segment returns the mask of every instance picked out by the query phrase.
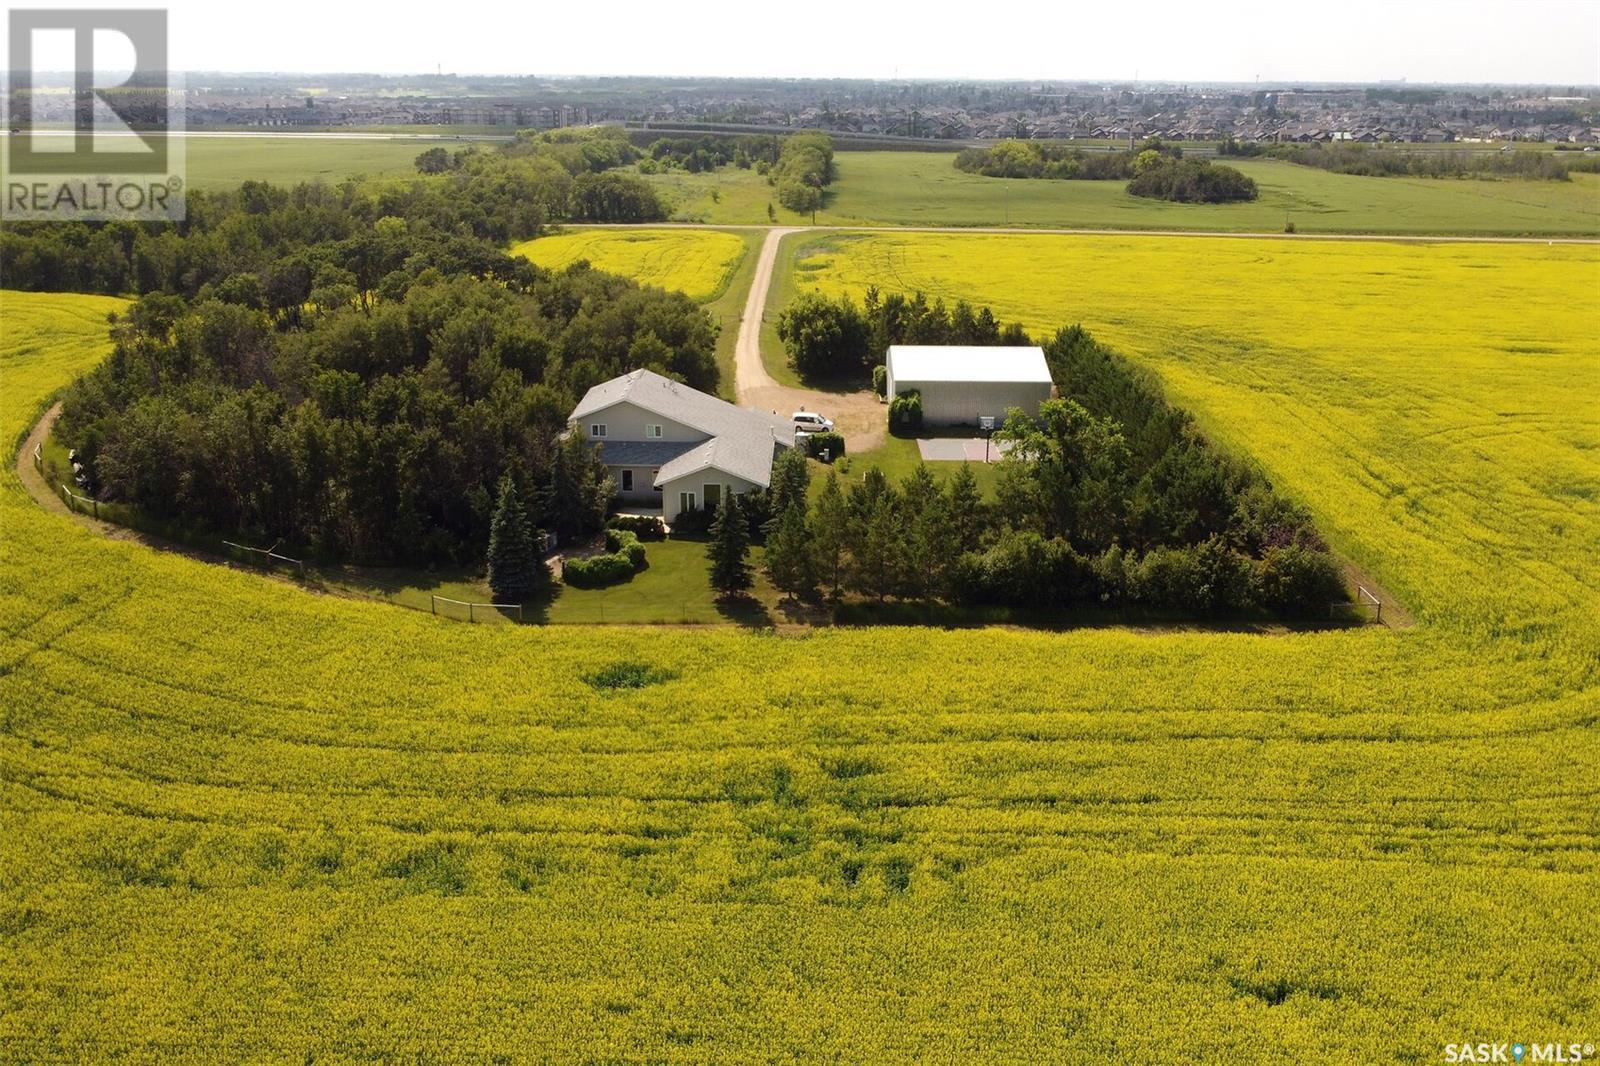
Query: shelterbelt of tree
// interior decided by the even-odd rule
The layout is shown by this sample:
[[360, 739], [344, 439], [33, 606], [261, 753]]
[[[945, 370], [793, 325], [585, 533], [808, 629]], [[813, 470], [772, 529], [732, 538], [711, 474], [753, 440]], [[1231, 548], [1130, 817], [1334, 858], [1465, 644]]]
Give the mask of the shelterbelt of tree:
[[[1416, 594], [1419, 627], [1269, 636], [1226, 632], [833, 630], [792, 637], [725, 630], [479, 628], [378, 605], [309, 595], [289, 585], [107, 538], [37, 504], [8, 463], [0, 490], [0, 1056], [12, 1061], [879, 1061], [1434, 1061], [1446, 1043], [1505, 1033], [1581, 1042], [1600, 1030], [1595, 984], [1600, 931], [1600, 551], [1593, 334], [1554, 315], [1527, 319], [1530, 350], [1492, 358], [1470, 345], [1440, 347], [1425, 375], [1339, 348], [1313, 368], [1294, 358], [1210, 362], [1217, 383], [1232, 382], [1237, 437], [1296, 438], [1297, 456], [1358, 464], [1365, 433], [1306, 432], [1301, 400], [1332, 385], [1415, 407], [1337, 505], [1364, 516], [1357, 561]], [[52, 394], [107, 356], [106, 298], [0, 292], [0, 436], [14, 448]], [[1394, 486], [1426, 482], [1422, 511], [1392, 498]], [[1307, 493], [1320, 525], [1334, 504]], [[1285, 484], [1302, 494], [1314, 462]]]

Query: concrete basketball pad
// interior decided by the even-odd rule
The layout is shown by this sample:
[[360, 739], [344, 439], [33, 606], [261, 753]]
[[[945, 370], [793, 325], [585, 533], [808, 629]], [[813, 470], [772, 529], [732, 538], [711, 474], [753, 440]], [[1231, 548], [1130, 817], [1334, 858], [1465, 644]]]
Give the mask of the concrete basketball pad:
[[987, 454], [990, 461], [998, 460], [1011, 444], [1008, 440], [987, 442], [982, 438], [938, 438], [934, 439], [917, 439], [920, 457], [927, 462], [949, 461], [954, 462], [968, 461], [980, 463], [985, 461], [987, 443], [988, 450]]

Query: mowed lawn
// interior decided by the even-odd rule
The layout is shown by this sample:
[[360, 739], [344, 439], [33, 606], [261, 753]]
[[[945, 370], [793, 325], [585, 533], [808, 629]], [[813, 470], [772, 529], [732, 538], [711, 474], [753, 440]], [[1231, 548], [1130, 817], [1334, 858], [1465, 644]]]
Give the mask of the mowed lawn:
[[[1569, 182], [1408, 179], [1342, 175], [1274, 160], [1228, 160], [1259, 183], [1261, 198], [1253, 203], [1218, 205], [1177, 204], [1129, 196], [1122, 181], [1063, 181], [989, 178], [956, 170], [952, 153], [904, 152], [836, 152], [837, 179], [827, 192], [816, 222], [826, 225], [1003, 226], [1062, 228], [1282, 232], [1291, 221], [1298, 232], [1579, 235], [1600, 235], [1600, 175], [1578, 174]], [[664, 189], [680, 221], [767, 224], [766, 204], [776, 199], [770, 185], [752, 171], [725, 168], [710, 174], [690, 175], [678, 172], [646, 179]], [[776, 208], [778, 223], [811, 223], [811, 218]]]
[[[100, 536], [34, 504], [8, 465], [0, 479], [0, 1058], [19, 1061], [767, 1061], [1437, 1061], [1446, 1042], [1528, 1032], [1583, 1041], [1600, 1029], [1594, 961], [1600, 951], [1600, 622], [1592, 265], [1572, 250], [1525, 249], [1526, 260], [1378, 261], [1363, 286], [1235, 241], [1220, 259], [1191, 242], [1124, 268], [1045, 247], [966, 247], [960, 257], [992, 263], [1001, 287], [943, 261], [928, 270], [1041, 323], [1076, 310], [1162, 373], [1213, 429], [1248, 447], [1422, 609], [1422, 625], [1271, 636], [1210, 632], [839, 629], [790, 634], [702, 628], [470, 625], [331, 596]], [[102, 324], [80, 298], [0, 293], [0, 439], [15, 442], [52, 393], [107, 354]], [[659, 682], [638, 689], [605, 687], [617, 675]]]

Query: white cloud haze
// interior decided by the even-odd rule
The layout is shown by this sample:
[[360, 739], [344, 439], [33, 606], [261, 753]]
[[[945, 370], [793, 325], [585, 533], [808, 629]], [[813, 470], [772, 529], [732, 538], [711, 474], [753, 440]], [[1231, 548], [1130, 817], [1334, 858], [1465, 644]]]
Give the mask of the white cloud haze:
[[[170, 3], [172, 66], [186, 70], [422, 73], [440, 68], [448, 73], [1015, 79], [1278, 82], [1342, 81], [1485, 82], [1590, 85], [1600, 82], [1600, 0], [1350, 0], [1341, 3], [1259, 2], [1070, 5], [997, 0], [981, 3], [868, 3], [820, 0], [798, 5], [706, 0], [592, 3], [387, 0], [378, 5], [282, 0], [259, 4], [180, 0]], [[73, 6], [33, 1], [29, 7]], [[98, 2], [92, 6], [154, 6]]]

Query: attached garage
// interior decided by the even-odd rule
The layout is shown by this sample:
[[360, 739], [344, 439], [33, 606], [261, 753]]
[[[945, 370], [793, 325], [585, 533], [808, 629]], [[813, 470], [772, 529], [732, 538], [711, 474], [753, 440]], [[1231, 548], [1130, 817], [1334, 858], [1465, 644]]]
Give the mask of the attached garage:
[[977, 425], [981, 416], [993, 416], [998, 424], [1013, 406], [1035, 416], [1042, 401], [1051, 397], [1053, 384], [1041, 347], [947, 346], [894, 345], [888, 349], [886, 387], [889, 399], [915, 389], [921, 394], [924, 424], [938, 425]]

